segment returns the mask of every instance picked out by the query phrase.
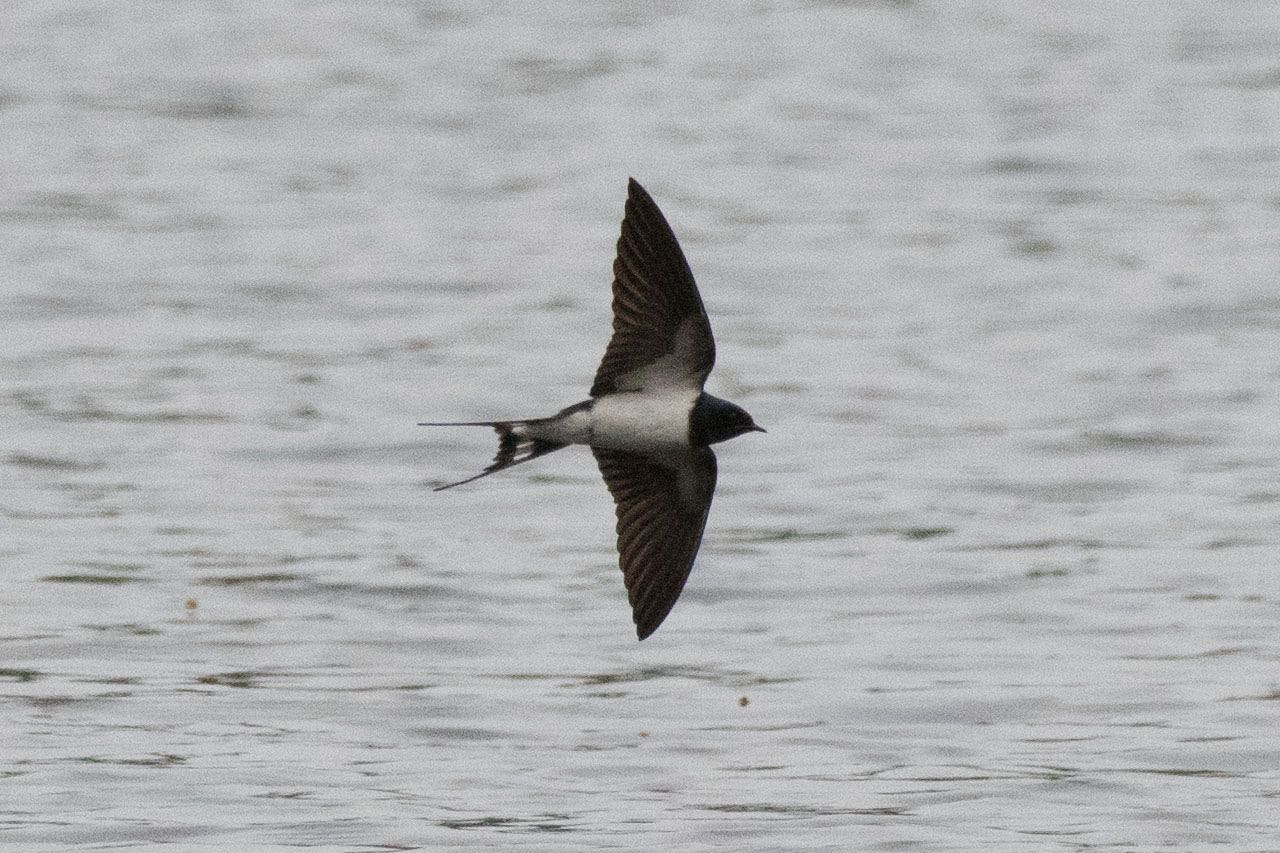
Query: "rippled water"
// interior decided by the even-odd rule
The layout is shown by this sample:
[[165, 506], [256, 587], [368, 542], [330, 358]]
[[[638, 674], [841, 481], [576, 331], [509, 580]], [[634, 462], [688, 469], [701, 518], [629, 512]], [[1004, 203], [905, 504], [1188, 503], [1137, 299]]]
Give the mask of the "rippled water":
[[[1270, 3], [789, 2], [672, 4], [93, 2], [12, 3], [0, 33], [0, 475], [0, 601], [0, 842], [24, 849], [73, 845], [487, 846], [915, 850], [1272, 850], [1280, 791], [1280, 593], [1280, 6]], [[609, 267], [628, 174], [643, 180], [674, 222], [701, 282], [721, 351], [711, 389], [744, 405], [771, 431], [723, 446], [719, 492], [696, 573], [676, 610], [653, 639], [636, 644], [613, 551], [611, 507], [589, 454], [574, 449], [446, 494], [429, 487], [477, 471], [493, 454], [490, 434], [419, 430], [416, 420], [541, 415], [583, 398], [607, 336]]]

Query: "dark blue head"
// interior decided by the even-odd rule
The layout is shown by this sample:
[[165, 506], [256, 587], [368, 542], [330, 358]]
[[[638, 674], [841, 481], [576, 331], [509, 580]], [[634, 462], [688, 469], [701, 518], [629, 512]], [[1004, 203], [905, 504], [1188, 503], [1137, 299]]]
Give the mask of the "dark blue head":
[[765, 432], [764, 428], [757, 426], [748, 412], [730, 402], [702, 392], [696, 401], [690, 415], [689, 434], [691, 446], [705, 446], [730, 439], [748, 432]]

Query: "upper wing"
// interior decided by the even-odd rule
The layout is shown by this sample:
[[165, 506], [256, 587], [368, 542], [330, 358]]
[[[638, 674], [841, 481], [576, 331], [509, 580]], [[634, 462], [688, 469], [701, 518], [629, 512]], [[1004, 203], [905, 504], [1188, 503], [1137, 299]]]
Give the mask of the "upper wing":
[[639, 455], [595, 447], [591, 448], [616, 505], [619, 558], [639, 638], [643, 640], [657, 629], [674, 605], [685, 584], [699, 548], [716, 482], [717, 468], [714, 454], [708, 447], [689, 451], [676, 468], [665, 467]]
[[630, 179], [623, 223], [614, 264], [613, 301], [613, 334], [590, 391], [592, 397], [619, 391], [641, 390], [647, 387], [688, 387], [700, 390], [715, 361], [715, 347], [710, 325], [692, 274], [676, 238], [655, 202], [636, 180]]

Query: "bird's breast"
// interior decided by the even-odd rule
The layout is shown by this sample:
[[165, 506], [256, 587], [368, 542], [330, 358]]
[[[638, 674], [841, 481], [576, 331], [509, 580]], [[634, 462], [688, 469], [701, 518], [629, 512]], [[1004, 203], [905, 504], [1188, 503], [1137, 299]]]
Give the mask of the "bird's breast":
[[659, 453], [689, 446], [689, 415], [698, 392], [693, 390], [679, 389], [657, 393], [649, 392], [626, 392], [608, 395], [596, 399], [590, 413], [590, 444], [598, 447], [646, 454]]

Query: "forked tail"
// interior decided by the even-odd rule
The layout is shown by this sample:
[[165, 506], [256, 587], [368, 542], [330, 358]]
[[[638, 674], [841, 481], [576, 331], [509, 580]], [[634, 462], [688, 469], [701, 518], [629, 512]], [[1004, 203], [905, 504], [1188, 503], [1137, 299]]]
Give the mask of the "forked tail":
[[524, 428], [535, 421], [526, 420], [481, 422], [435, 422], [419, 423], [418, 426], [475, 426], [492, 427], [499, 436], [499, 448], [493, 462], [480, 473], [459, 481], [436, 487], [433, 491], [440, 491], [471, 482], [496, 472], [536, 458], [562, 448], [567, 445], [529, 436]]

